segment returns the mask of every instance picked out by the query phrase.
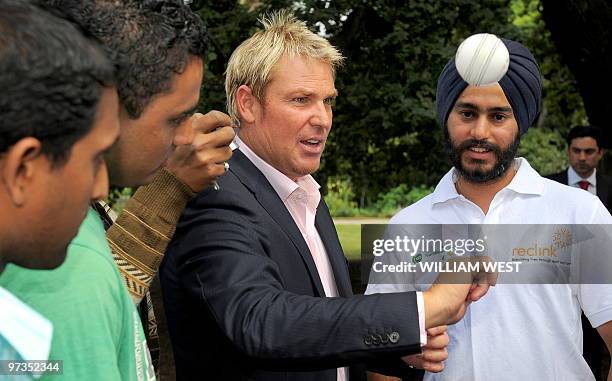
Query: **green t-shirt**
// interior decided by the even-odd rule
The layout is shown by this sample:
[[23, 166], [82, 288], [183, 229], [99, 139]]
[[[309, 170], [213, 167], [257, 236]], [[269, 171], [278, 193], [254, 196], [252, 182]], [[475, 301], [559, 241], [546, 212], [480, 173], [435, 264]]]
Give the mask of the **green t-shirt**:
[[123, 380], [146, 381], [155, 379], [154, 373], [139, 317], [114, 261], [106, 239], [102, 222], [94, 210], [90, 209], [76, 237], [69, 246], [66, 261], [56, 270], [30, 270], [11, 265], [0, 275], [0, 285], [42, 314], [53, 323], [54, 331], [49, 360], [63, 360], [63, 376], [44, 376], [42, 380]]

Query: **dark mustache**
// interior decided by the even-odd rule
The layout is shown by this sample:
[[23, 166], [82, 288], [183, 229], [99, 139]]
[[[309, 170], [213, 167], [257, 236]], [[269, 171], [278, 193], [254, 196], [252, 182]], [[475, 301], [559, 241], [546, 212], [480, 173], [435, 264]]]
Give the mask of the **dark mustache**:
[[460, 151], [464, 151], [473, 148], [482, 148], [501, 154], [501, 148], [497, 145], [491, 143], [486, 140], [468, 139], [460, 144], [456, 149]]

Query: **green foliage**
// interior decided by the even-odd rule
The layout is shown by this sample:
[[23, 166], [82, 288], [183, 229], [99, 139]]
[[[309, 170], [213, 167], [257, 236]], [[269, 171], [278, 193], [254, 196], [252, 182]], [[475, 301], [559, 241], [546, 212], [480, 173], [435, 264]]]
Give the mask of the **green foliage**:
[[528, 46], [538, 61], [543, 78], [543, 109], [537, 126], [558, 130], [563, 134], [567, 133], [572, 126], [587, 123], [586, 113], [582, 98], [578, 91], [576, 80], [566, 65], [561, 64], [561, 58], [557, 52], [549, 32], [542, 18], [540, 0], [511, 0], [511, 7], [513, 14], [513, 23], [521, 30], [521, 41]]
[[546, 175], [557, 172], [567, 167], [566, 143], [564, 139], [560, 134], [558, 130], [552, 130], [544, 128], [531, 128], [521, 139], [521, 143], [519, 149], [519, 155], [525, 157], [533, 168], [541, 174]]
[[337, 224], [336, 229], [339, 239], [345, 255], [349, 260], [359, 260], [361, 256], [361, 224]]
[[205, 71], [199, 108], [204, 113], [212, 109], [226, 111], [226, 101], [224, 83], [224, 72], [232, 52], [240, 43], [247, 38], [256, 30], [258, 13], [249, 11], [249, 8], [235, 1], [221, 0], [197, 0], [192, 4], [192, 8], [196, 9], [207, 26], [210, 36], [209, 49], [205, 62]]
[[337, 217], [352, 217], [357, 215], [358, 213], [357, 203], [353, 201], [354, 195], [350, 180], [330, 177], [327, 181], [327, 187], [328, 191], [324, 198], [332, 216]]
[[384, 193], [380, 194], [375, 202], [369, 208], [358, 208], [356, 202], [353, 201], [354, 194], [350, 180], [330, 177], [327, 183], [328, 192], [325, 196], [325, 200], [330, 212], [333, 217], [353, 217], [357, 216], [366, 217], [389, 217], [393, 215], [403, 208], [419, 200], [432, 192], [433, 188], [422, 185], [410, 188], [405, 184], [401, 184]]
[[110, 192], [109, 190], [109, 195], [106, 201], [115, 211], [120, 212], [123, 208], [129, 199], [133, 194], [135, 190], [133, 188], [125, 187], [126, 188], [118, 187], [111, 187]]
[[398, 186], [393, 188], [389, 191], [380, 195], [374, 206], [374, 208], [379, 216], [389, 217], [392, 216], [404, 207], [408, 206], [433, 192], [433, 188], [422, 185], [409, 189], [406, 184], [403, 183]]
[[538, 61], [543, 78], [543, 109], [536, 128], [531, 128], [522, 139], [519, 154], [527, 159], [538, 172], [545, 175], [559, 171], [567, 166], [567, 157], [564, 136], [569, 130], [574, 125], [587, 123], [586, 112], [573, 75], [565, 65], [560, 64], [561, 60], [543, 20], [541, 12], [541, 5], [539, 0], [514, 0], [510, 3], [513, 14], [513, 23], [521, 29], [522, 40], [530, 49]]

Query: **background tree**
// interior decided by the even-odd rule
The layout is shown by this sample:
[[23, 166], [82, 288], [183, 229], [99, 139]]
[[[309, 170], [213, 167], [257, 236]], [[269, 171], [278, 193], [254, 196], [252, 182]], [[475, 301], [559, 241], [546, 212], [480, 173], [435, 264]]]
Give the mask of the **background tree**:
[[609, 117], [609, 90], [612, 86], [612, 3], [608, 0], [542, 0], [544, 19], [559, 52], [576, 77], [578, 88], [582, 96], [590, 123], [603, 127], [606, 132], [608, 147], [612, 142], [612, 128]]
[[519, 150], [520, 155], [527, 158], [532, 166], [542, 174], [549, 174], [559, 171], [567, 166], [567, 161], [565, 137], [572, 126], [587, 123], [587, 119], [582, 98], [577, 89], [577, 83], [571, 71], [563, 64], [544, 21], [542, 17], [542, 7], [539, 0], [516, 0], [511, 2], [510, 6], [512, 10], [512, 23], [519, 28], [522, 42], [529, 47], [539, 64], [543, 79], [543, 108], [536, 128], [531, 128], [523, 138]]

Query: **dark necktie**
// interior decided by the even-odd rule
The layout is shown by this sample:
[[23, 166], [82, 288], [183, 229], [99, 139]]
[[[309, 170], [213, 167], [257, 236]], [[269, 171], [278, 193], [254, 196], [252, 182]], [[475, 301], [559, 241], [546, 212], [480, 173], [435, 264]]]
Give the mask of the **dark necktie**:
[[588, 190], [588, 188], [590, 184], [589, 182], [585, 180], [582, 180], [578, 182], [579, 187], [584, 190]]

